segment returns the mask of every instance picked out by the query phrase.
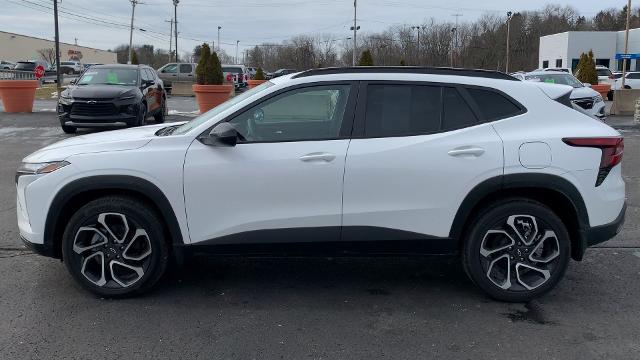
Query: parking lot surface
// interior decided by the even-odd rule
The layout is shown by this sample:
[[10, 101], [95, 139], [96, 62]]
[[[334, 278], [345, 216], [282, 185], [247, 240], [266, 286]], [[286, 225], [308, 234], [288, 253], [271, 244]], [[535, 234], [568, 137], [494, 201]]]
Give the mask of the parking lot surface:
[[[181, 269], [173, 269], [152, 293], [135, 299], [111, 300], [98, 298], [81, 289], [72, 279], [61, 262], [31, 254], [19, 242], [16, 222], [14, 172], [21, 159], [32, 151], [68, 136], [62, 133], [52, 111], [37, 111], [48, 106], [45, 100], [34, 114], [0, 114], [0, 279], [0, 359], [102, 358], [303, 359], [404, 359], [427, 358], [466, 359], [500, 358], [555, 359], [639, 359], [640, 351], [640, 129], [626, 126], [623, 171], [627, 184], [628, 210], [624, 230], [615, 238], [588, 251], [583, 262], [572, 262], [563, 281], [549, 295], [527, 304], [509, 304], [492, 301], [469, 283], [456, 258], [410, 258], [255, 259], [199, 257]], [[186, 101], [169, 119], [173, 121], [187, 120], [193, 111]]]

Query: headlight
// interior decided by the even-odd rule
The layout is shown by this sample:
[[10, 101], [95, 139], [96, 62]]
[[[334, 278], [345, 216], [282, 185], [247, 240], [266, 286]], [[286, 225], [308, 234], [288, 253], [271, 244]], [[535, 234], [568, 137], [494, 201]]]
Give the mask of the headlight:
[[70, 100], [72, 100], [73, 99], [71, 95], [67, 92], [65, 91], [60, 94], [61, 99]]
[[19, 177], [23, 175], [28, 175], [45, 174], [50, 173], [70, 164], [69, 162], [65, 161], [57, 161], [53, 162], [33, 163], [21, 163], [17, 170], [15, 179], [17, 183]]
[[604, 101], [603, 97], [600, 95], [593, 97], [593, 100], [595, 103]]

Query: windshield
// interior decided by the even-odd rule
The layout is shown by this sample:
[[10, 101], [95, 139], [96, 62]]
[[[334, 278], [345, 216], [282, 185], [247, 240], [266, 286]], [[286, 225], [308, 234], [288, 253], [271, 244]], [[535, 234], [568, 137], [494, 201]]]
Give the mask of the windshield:
[[15, 70], [34, 70], [35, 68], [35, 63], [27, 62], [18, 62], [15, 67]]
[[611, 70], [602, 68], [598, 68], [600, 69], [596, 69], [598, 76], [606, 76], [608, 77], [612, 75], [612, 74]]
[[172, 134], [184, 134], [226, 110], [248, 98], [274, 85], [272, 82], [266, 82], [232, 98], [190, 121], [175, 129]]
[[236, 67], [224, 67], [223, 66], [222, 71], [226, 73], [230, 73], [241, 74], [242, 72], [242, 68]]
[[530, 80], [542, 82], [546, 83], [568, 85], [574, 88], [580, 88], [584, 86], [582, 83], [573, 76], [569, 74], [559, 73], [554, 74], [548, 73], [543, 74], [527, 75], [525, 80]]
[[117, 68], [92, 68], [85, 72], [77, 83], [79, 85], [97, 84], [118, 85], [123, 85], [136, 86], [137, 84], [138, 74], [137, 69]]

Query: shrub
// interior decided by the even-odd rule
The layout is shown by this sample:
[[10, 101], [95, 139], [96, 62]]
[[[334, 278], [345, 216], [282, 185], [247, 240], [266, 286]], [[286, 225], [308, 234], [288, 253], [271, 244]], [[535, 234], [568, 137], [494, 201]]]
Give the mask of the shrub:
[[139, 62], [136, 51], [134, 50], [132, 50], [131, 60], [131, 64], [138, 65], [139, 63]]
[[264, 72], [263, 72], [262, 68], [258, 68], [254, 77], [254, 80], [265, 80]]
[[369, 49], [363, 51], [360, 57], [358, 62], [358, 66], [374, 66], [373, 61], [371, 53]]
[[595, 62], [593, 58], [593, 52], [591, 49], [588, 54], [582, 53], [576, 70], [576, 76], [578, 80], [584, 83], [588, 83], [594, 85], [598, 84], [598, 77], [595, 66]]
[[223, 75], [221, 65], [217, 55], [215, 52], [211, 52], [209, 45], [205, 43], [202, 44], [200, 58], [196, 70], [196, 82], [200, 85], [222, 85], [223, 81]]

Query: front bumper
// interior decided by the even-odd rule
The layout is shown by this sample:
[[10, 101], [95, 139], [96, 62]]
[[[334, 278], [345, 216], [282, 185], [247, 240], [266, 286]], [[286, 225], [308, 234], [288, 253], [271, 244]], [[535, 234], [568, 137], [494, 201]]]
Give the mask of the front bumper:
[[120, 128], [136, 125], [137, 115], [139, 111], [138, 103], [130, 100], [122, 102], [116, 101], [98, 101], [98, 105], [106, 106], [109, 111], [105, 112], [98, 110], [87, 113], [79, 113], [71, 109], [76, 104], [82, 105], [88, 103], [85, 101], [61, 101], [58, 103], [57, 110], [58, 118], [62, 126], [67, 126], [79, 128]]
[[52, 246], [51, 247], [51, 242], [46, 242], [43, 244], [39, 244], [33, 243], [27, 240], [21, 236], [20, 238], [27, 249], [37, 254], [48, 257], [58, 258]]

